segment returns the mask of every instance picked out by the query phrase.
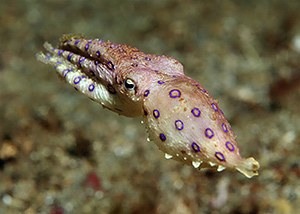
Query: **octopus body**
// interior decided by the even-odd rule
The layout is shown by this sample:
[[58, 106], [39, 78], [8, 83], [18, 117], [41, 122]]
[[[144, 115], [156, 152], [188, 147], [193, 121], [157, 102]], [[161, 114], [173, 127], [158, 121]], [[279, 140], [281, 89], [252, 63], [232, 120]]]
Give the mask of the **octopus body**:
[[46, 54], [42, 53], [37, 53], [37, 59], [46, 64], [53, 65], [59, 74], [70, 84], [78, 90], [103, 106], [121, 115], [132, 117], [142, 117], [150, 138], [164, 153], [167, 159], [174, 159], [193, 166], [196, 168], [215, 167], [219, 172], [226, 168], [236, 169], [249, 178], [258, 174], [259, 164], [253, 157], [245, 159], [241, 157], [234, 134], [230, 126], [218, 104], [199, 83], [184, 74], [183, 67], [177, 60], [169, 57], [146, 54], [133, 47], [103, 41], [98, 39], [90, 40], [77, 36], [63, 36], [57, 48], [53, 48], [49, 43], [45, 43]]

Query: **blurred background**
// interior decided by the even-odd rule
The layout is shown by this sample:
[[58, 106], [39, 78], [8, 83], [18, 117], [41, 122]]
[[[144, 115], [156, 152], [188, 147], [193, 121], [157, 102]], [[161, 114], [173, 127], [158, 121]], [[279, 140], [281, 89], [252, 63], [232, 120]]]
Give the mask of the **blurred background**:
[[[186, 0], [127, 0], [117, 1], [111, 0], [91, 1], [77, 0], [72, 1], [54, 0], [2, 0], [0, 10], [0, 213], [49, 213], [53, 214], [76, 213], [223, 213], [243, 214], [270, 213], [286, 214], [300, 212], [300, 137], [300, 2], [279, 0], [227, 1], [216, 0], [208, 1]], [[165, 158], [155, 145], [146, 141], [146, 133], [139, 119], [125, 118], [106, 110], [79, 93], [59, 79], [52, 68], [37, 61], [34, 55], [43, 49], [42, 45], [46, 41], [56, 45], [59, 37], [66, 33], [82, 34], [89, 38], [100, 38], [119, 43], [127, 43], [148, 53], [169, 55], [177, 59], [184, 65], [186, 74], [199, 81], [216, 98], [235, 131], [242, 155], [255, 157], [261, 163], [260, 176], [248, 179], [238, 172], [226, 170], [220, 173], [210, 170], [199, 171], [189, 166]]]

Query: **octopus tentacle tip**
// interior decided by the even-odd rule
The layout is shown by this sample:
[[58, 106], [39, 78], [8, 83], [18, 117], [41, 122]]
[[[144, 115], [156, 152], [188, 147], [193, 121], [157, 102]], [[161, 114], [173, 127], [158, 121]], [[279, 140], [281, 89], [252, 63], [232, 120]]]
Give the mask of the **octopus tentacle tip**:
[[44, 46], [45, 49], [49, 51], [53, 49], [53, 47], [50, 43], [46, 42], [45, 42], [43, 46]]

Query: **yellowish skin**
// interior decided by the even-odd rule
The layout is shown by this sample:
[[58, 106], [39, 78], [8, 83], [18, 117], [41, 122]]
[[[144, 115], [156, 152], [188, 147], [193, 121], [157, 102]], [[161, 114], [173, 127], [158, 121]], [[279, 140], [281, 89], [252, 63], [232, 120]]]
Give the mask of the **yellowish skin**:
[[245, 159], [240, 156], [239, 149], [235, 137], [230, 126], [218, 104], [198, 82], [185, 75], [182, 64], [171, 57], [146, 54], [133, 47], [104, 41], [97, 39], [89, 40], [79, 36], [66, 35], [62, 37], [58, 48], [53, 48], [50, 44], [44, 43], [48, 54], [38, 53], [36, 58], [46, 64], [53, 65], [59, 74], [71, 85], [91, 99], [99, 103], [104, 107], [125, 116], [132, 117], [143, 117], [144, 123], [149, 134], [149, 139], [155, 143], [160, 150], [164, 152], [167, 159], [174, 159], [197, 168], [214, 167], [219, 171], [228, 168], [237, 170], [249, 178], [258, 174], [259, 164], [253, 157]]

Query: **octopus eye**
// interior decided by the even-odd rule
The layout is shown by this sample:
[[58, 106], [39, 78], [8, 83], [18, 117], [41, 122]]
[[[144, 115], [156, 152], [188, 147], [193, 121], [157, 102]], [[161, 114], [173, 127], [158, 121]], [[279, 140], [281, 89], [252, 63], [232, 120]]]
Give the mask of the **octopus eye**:
[[130, 90], [130, 91], [135, 89], [135, 84], [133, 80], [128, 78], [127, 78], [124, 83], [126, 89]]

